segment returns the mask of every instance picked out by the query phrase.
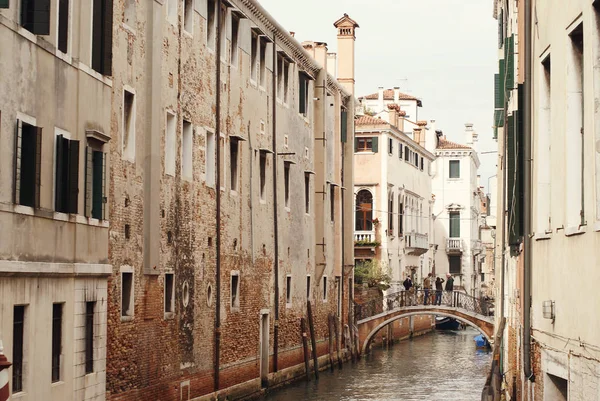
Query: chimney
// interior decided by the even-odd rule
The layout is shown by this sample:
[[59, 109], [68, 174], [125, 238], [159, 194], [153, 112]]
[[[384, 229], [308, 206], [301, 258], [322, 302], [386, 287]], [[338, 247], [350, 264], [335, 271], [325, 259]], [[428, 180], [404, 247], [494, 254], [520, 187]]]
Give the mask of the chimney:
[[317, 62], [322, 65], [325, 70], [327, 70], [327, 61], [328, 57], [327, 54], [327, 43], [323, 42], [315, 42], [315, 53], [314, 57]]
[[342, 17], [334, 23], [334, 27], [337, 29], [338, 47], [337, 51], [339, 59], [338, 66], [338, 81], [353, 97], [355, 93], [355, 29], [360, 26], [345, 13]]
[[400, 89], [399, 87], [395, 87], [393, 88], [394, 94], [394, 103], [398, 104], [399, 103], [399, 99]]
[[379, 110], [383, 110], [384, 108], [384, 87], [382, 86], [381, 85], [378, 89], [378, 108]]
[[289, 32], [290, 36], [295, 37], [295, 32], [293, 31], [291, 31]]
[[420, 143], [421, 141], [422, 128], [420, 127], [413, 129], [413, 139], [416, 143]]
[[337, 54], [335, 53], [327, 53], [327, 65], [328, 73], [335, 78], [337, 78]]
[[389, 123], [396, 128], [400, 128], [399, 121], [399, 115], [400, 107], [396, 104], [388, 104], [387, 109], [388, 107]]
[[473, 146], [473, 124], [471, 123], [466, 123], [465, 126], [465, 141], [467, 146]]

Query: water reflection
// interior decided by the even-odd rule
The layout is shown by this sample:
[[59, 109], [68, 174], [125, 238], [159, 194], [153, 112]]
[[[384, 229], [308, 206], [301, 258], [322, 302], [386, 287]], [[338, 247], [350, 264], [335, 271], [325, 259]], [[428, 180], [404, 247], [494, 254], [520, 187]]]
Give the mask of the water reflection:
[[491, 360], [491, 354], [486, 351], [476, 350], [474, 339], [478, 332], [470, 328], [464, 331], [452, 332], [438, 332], [394, 345], [390, 350], [376, 347], [356, 365], [345, 364], [343, 370], [337, 370], [333, 373], [321, 372], [319, 381], [298, 382], [284, 389], [269, 394], [263, 399], [272, 401], [309, 400], [327, 401], [332, 400], [457, 400], [464, 401], [481, 399], [481, 393]]

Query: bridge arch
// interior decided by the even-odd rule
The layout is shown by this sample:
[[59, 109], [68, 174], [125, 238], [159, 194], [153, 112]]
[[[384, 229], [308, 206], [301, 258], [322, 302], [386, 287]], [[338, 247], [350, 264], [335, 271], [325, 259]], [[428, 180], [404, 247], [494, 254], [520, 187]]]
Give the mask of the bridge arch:
[[[424, 315], [443, 316], [455, 319], [472, 327], [479, 331], [486, 339], [491, 344], [493, 344], [493, 323], [490, 331], [490, 322], [481, 319], [470, 317], [475, 320], [475, 322], [464, 317], [458, 315], [450, 311], [445, 312], [438, 310], [421, 310], [419, 311], [400, 311], [392, 317], [386, 318], [383, 315], [384, 320], [371, 329], [362, 342], [363, 343], [362, 350], [363, 354], [369, 351], [371, 343], [375, 335], [383, 328], [393, 322], [407, 317], [419, 315]], [[360, 332], [361, 321], [358, 322]], [[365, 319], [364, 324], [365, 322], [372, 319]], [[476, 323], [477, 321], [481, 326]]]

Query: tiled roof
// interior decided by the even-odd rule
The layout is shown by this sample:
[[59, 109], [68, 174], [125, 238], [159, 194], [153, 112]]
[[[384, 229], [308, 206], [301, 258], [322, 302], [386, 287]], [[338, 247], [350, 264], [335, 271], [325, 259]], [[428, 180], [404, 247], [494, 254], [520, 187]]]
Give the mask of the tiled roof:
[[[394, 90], [392, 89], [386, 89], [383, 94], [384, 96], [384, 100], [394, 100]], [[414, 96], [399, 92], [399, 99], [402, 100], [413, 100], [418, 101], [418, 99]], [[375, 93], [373, 94], [367, 95], [363, 97], [360, 98], [362, 98], [370, 100], [378, 99], [379, 97], [379, 93]]]
[[453, 142], [442, 138], [439, 138], [437, 149], [472, 149], [471, 147]]
[[364, 115], [355, 120], [355, 125], [379, 125], [383, 124], [386, 125], [389, 123], [384, 120], [380, 118], [376, 118], [368, 115]]

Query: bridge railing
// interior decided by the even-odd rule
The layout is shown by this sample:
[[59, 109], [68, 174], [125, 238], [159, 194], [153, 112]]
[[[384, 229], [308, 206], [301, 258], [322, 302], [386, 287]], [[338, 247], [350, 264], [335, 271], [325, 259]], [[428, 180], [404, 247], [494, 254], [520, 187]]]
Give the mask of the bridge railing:
[[355, 303], [355, 317], [357, 321], [371, 317], [381, 313], [403, 307], [427, 305], [432, 306], [436, 305], [460, 308], [470, 312], [485, 316], [493, 316], [493, 303], [487, 299], [472, 296], [460, 291], [455, 291], [417, 290], [411, 289], [411, 290], [397, 292], [385, 295], [383, 298], [374, 299], [362, 304]]

